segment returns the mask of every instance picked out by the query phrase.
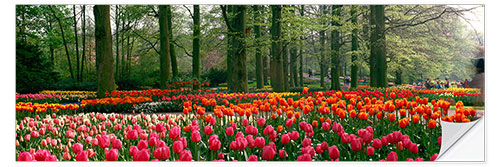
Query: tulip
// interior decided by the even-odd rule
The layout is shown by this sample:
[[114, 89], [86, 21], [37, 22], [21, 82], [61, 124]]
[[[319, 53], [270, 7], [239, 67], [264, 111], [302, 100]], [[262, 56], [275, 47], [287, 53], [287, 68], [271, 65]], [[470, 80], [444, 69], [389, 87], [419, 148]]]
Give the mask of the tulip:
[[107, 148], [110, 144], [110, 139], [108, 135], [101, 135], [98, 139], [98, 143], [99, 147], [103, 148]]
[[88, 152], [86, 151], [81, 151], [75, 156], [75, 160], [78, 161], [88, 161]]
[[175, 141], [172, 147], [172, 148], [174, 152], [175, 153], [179, 154], [180, 153], [184, 150], [184, 147], [182, 141]]
[[219, 141], [218, 136], [214, 135], [212, 135], [211, 137], [210, 135], [209, 142], [209, 149], [213, 151], [215, 151], [219, 150], [221, 146], [221, 142]]
[[257, 137], [254, 141], [254, 143], [255, 147], [259, 148], [263, 148], [265, 145], [265, 139], [262, 137]]
[[330, 159], [337, 159], [340, 155], [340, 153], [337, 147], [337, 146], [334, 145], [328, 148], [329, 154]]
[[246, 127], [247, 125], [248, 127], [249, 123], [248, 119], [244, 119], [242, 122], [242, 125]]
[[17, 161], [33, 161], [34, 159], [30, 153], [28, 152], [23, 152], [19, 154], [18, 157]]
[[71, 158], [71, 154], [68, 152], [64, 152], [63, 154], [63, 158], [66, 160], [70, 160]]
[[250, 155], [247, 160], [248, 161], [257, 161], [258, 159], [259, 158], [255, 155]]
[[365, 151], [365, 152], [368, 156], [372, 156], [374, 153], [374, 147], [368, 146]]
[[280, 151], [279, 149], [279, 156], [281, 159], [285, 159], [286, 156], [287, 158], [287, 154], [285, 150], [281, 149]]
[[269, 161], [271, 161], [276, 154], [275, 150], [270, 146], [265, 146], [264, 148], [263, 146], [262, 159]]
[[440, 136], [438, 139], [437, 143], [439, 143], [437, 144], [441, 146], [442, 141], [442, 137]]
[[297, 157], [297, 161], [312, 161], [312, 158], [310, 154], [304, 154], [302, 155], [301, 155]]
[[435, 161], [437, 159], [438, 155], [439, 154], [435, 153], [431, 156], [430, 161]]
[[131, 146], [129, 149], [129, 154], [132, 156], [134, 156], [137, 152], [138, 151], [140, 150], [135, 146]]
[[234, 134], [234, 130], [233, 127], [229, 126], [231, 127], [227, 127], [226, 130], [226, 135], [228, 136], [232, 136]]
[[297, 141], [299, 137], [299, 133], [296, 131], [292, 131], [291, 136], [290, 134], [291, 139], [295, 141], [296, 139]]
[[138, 139], [138, 132], [135, 130], [129, 130], [127, 133], [127, 134], [126, 138], [131, 140], [135, 140]]
[[354, 151], [360, 151], [362, 146], [363, 139], [362, 138], [359, 138], [351, 140], [351, 149]]
[[150, 137], [148, 141], [148, 145], [151, 147], [153, 147], [157, 145], [158, 138], [156, 137]]
[[281, 143], [284, 144], [288, 144], [290, 140], [290, 138], [288, 134], [283, 134], [281, 137]]
[[387, 161], [398, 161], [397, 153], [393, 151], [392, 151], [388, 154], [387, 159]]
[[301, 149], [301, 153], [304, 154], [310, 154], [312, 156], [316, 155], [315, 154], [315, 150], [312, 146], [308, 146], [306, 147], [302, 147]]
[[372, 147], [376, 149], [380, 149], [382, 146], [382, 141], [379, 139], [374, 139], [372, 145]]
[[189, 150], [185, 150], [181, 152], [180, 156], [179, 161], [192, 161], [192, 155], [190, 151]]
[[289, 119], [286, 120], [286, 125], [287, 127], [291, 127], [293, 124], [293, 120]]
[[50, 152], [48, 150], [44, 149], [42, 150], [37, 150], [35, 154], [34, 155], [35, 160], [38, 161], [43, 161], [47, 158], [46, 157], [50, 155]]
[[148, 144], [146, 140], [140, 140], [137, 147], [140, 151], [141, 150], [146, 149], [148, 146]]
[[154, 157], [158, 159], [164, 161], [162, 160], [167, 160], [170, 156], [170, 151], [169, 147], [165, 146], [161, 147], [159, 147], [155, 149], [154, 153]]
[[113, 149], [106, 151], [105, 154], [106, 161], [116, 161], [118, 158], [118, 149], [113, 148]]
[[77, 143], [73, 145], [72, 149], [75, 154], [77, 154], [82, 151], [83, 151], [83, 145], [81, 143]]
[[218, 158], [222, 160], [223, 158], [224, 160], [224, 154], [220, 152], [219, 154], [218, 152]]
[[191, 135], [191, 140], [196, 143], [197, 143], [201, 140], [201, 136], [199, 131], [193, 131]]
[[210, 135], [213, 131], [212, 127], [208, 125], [204, 127], [204, 131], [206, 135]]
[[304, 138], [302, 142], [302, 146], [305, 147], [312, 145], [311, 144], [311, 139], [307, 138]]
[[258, 119], [257, 120], [257, 124], [262, 127], [265, 125], [265, 119], [264, 118], [260, 118]]
[[57, 156], [53, 155], [48, 155], [45, 159], [44, 161], [57, 161]]
[[118, 149], [118, 150], [122, 148], [122, 144], [121, 140], [117, 139], [113, 140], [112, 144], [112, 148]]
[[149, 161], [150, 157], [150, 150], [148, 149], [144, 149], [137, 151], [133, 157], [133, 161]]

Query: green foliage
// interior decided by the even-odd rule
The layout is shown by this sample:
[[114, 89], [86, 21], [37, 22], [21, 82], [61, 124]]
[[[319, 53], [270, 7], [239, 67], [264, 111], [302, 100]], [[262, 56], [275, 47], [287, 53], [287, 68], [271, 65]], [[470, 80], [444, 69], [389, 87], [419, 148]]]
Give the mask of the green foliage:
[[134, 77], [127, 77], [125, 78], [120, 78], [116, 83], [118, 87], [117, 89], [120, 90], [138, 90], [142, 89], [141, 86], [144, 86], [142, 82], [138, 79]]
[[227, 78], [226, 70], [222, 69], [211, 68], [208, 72], [203, 75], [202, 78], [210, 82], [210, 86], [217, 86], [222, 83], [226, 82]]
[[97, 83], [95, 82], [89, 81], [77, 82], [73, 80], [69, 80], [68, 79], [64, 80], [61, 80], [57, 82], [52, 83], [45, 89], [48, 90], [66, 90], [85, 91], [96, 91], [97, 89]]
[[36, 93], [48, 87], [53, 82], [57, 81], [58, 77], [58, 73], [54, 72], [52, 65], [47, 58], [42, 56], [39, 46], [29, 44], [18, 41], [16, 41], [16, 92], [21, 93]]

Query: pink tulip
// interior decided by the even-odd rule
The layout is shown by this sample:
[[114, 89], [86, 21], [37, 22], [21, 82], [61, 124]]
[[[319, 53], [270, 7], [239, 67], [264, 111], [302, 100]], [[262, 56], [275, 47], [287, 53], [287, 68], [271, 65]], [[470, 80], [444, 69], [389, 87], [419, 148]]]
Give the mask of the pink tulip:
[[258, 157], [255, 155], [250, 155], [247, 160], [248, 161], [258, 161]]
[[224, 159], [224, 154], [220, 152], [218, 154], [218, 158], [220, 159]]
[[332, 145], [334, 146], [331, 146], [328, 148], [329, 154], [330, 159], [337, 159], [340, 155], [340, 153], [337, 147], [338, 146]]
[[177, 154], [181, 153], [184, 149], [184, 147], [182, 141], [175, 141], [172, 147], [172, 148], [174, 152], [175, 153], [179, 153]]
[[296, 140], [298, 140], [299, 136], [299, 135], [298, 131], [292, 131], [291, 136], [290, 134], [291, 139], [295, 141]]
[[148, 145], [151, 147], [153, 147], [157, 145], [158, 138], [156, 137], [150, 137], [148, 141]]
[[393, 151], [389, 153], [387, 157], [387, 161], [398, 161], [398, 157], [396, 152]]
[[409, 147], [409, 151], [415, 154], [417, 154], [419, 151], [417, 144], [413, 143], [411, 143]]
[[374, 154], [374, 147], [368, 146], [365, 151], [366, 155], [371, 156]]
[[375, 149], [380, 149], [382, 147], [382, 143], [380, 139], [374, 139], [372, 145]]
[[164, 161], [162, 160], [167, 160], [170, 156], [170, 151], [169, 147], [165, 146], [163, 147], [159, 147], [155, 149], [154, 153], [154, 157], [158, 159]]
[[204, 132], [206, 135], [210, 135], [213, 131], [212, 127], [208, 125], [204, 127]]
[[129, 130], [127, 133], [127, 139], [134, 140], [138, 139], [138, 132], [135, 130]]
[[304, 154], [308, 154], [312, 156], [316, 155], [315, 154], [315, 150], [312, 146], [309, 146], [301, 148], [301, 153]]
[[106, 151], [105, 154], [106, 161], [116, 161], [118, 158], [118, 150], [114, 148], [113, 149]]
[[38, 161], [43, 161], [47, 158], [46, 157], [50, 155], [50, 152], [48, 150], [44, 149], [40, 150], [37, 150], [35, 154], [34, 155], [35, 160]]
[[112, 144], [112, 148], [119, 149], [123, 148], [122, 147], [122, 143], [121, 140], [117, 139], [113, 140]]
[[302, 155], [301, 155], [297, 157], [297, 161], [312, 161], [312, 156], [309, 154], [304, 154]]
[[99, 139], [98, 137], [98, 141], [99, 147], [103, 148], [107, 148], [110, 144], [110, 139], [108, 135], [101, 135]]
[[181, 152], [179, 161], [192, 161], [192, 155], [190, 151], [189, 150], [185, 150]]
[[279, 156], [281, 159], [285, 159], [286, 156], [287, 158], [287, 154], [285, 150], [281, 149], [280, 151], [279, 149]]
[[234, 134], [234, 130], [233, 127], [227, 127], [226, 130], [226, 135], [228, 136], [232, 136]]
[[141, 150], [146, 149], [148, 146], [148, 144], [146, 140], [140, 140], [137, 147], [140, 151]]
[[257, 124], [262, 127], [265, 125], [265, 119], [264, 118], [260, 118], [258, 119], [257, 120]]
[[290, 140], [290, 138], [288, 134], [285, 134], [281, 135], [281, 143], [284, 144], [288, 144]]
[[311, 139], [307, 138], [304, 138], [302, 142], [302, 146], [305, 147], [312, 145], [311, 144]]
[[293, 120], [291, 119], [287, 119], [286, 122], [286, 124], [284, 124], [288, 127], [291, 127], [293, 124]]
[[254, 141], [254, 143], [255, 147], [259, 148], [263, 148], [265, 145], [265, 139], [262, 137], [257, 137]]
[[438, 155], [439, 154], [435, 153], [431, 156], [430, 161], [435, 161], [437, 159]]
[[73, 152], [76, 154], [77, 154], [81, 151], [83, 151], [83, 145], [80, 143], [75, 143], [72, 147]]
[[271, 161], [276, 154], [275, 150], [270, 146], [265, 146], [264, 148], [263, 146], [262, 159], [269, 161]]
[[150, 159], [150, 150], [148, 149], [144, 149], [137, 151], [133, 157], [133, 161], [149, 161]]
[[211, 136], [210, 136], [208, 144], [209, 144], [209, 149], [213, 151], [215, 151], [219, 150], [221, 146], [221, 142], [219, 141], [218, 136], [214, 135], [213, 135]]
[[359, 138], [351, 140], [351, 149], [354, 151], [360, 151], [362, 146], [363, 139], [362, 138]]
[[193, 131], [191, 135], [191, 140], [196, 143], [197, 143], [201, 140], [201, 136], [199, 131]]
[[135, 146], [131, 146], [129, 149], [129, 153], [132, 157], [133, 156], [140, 150]]
[[75, 160], [78, 161], [88, 161], [88, 152], [86, 151], [81, 151], [75, 156]]
[[19, 154], [18, 157], [17, 161], [33, 161], [34, 159], [32, 155], [28, 152], [23, 152]]
[[45, 159], [44, 161], [58, 161], [57, 156], [53, 155], [48, 155]]
[[248, 119], [244, 119], [242, 122], [242, 125], [246, 127], [247, 125], [248, 127], [249, 123]]

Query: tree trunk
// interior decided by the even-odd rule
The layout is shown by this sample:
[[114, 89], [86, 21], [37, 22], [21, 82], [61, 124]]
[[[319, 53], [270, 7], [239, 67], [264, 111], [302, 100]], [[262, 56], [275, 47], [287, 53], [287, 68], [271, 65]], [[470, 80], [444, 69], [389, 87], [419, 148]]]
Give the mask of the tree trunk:
[[73, 10], [74, 16], [73, 14], [74, 26], [74, 30], [75, 42], [76, 60], [76, 77], [77, 81], [81, 82], [80, 75], [80, 59], [79, 52], [78, 35], [77, 23], [76, 14], [76, 8], [74, 4], [73, 6]]
[[166, 5], [160, 5], [159, 8], [159, 15], [160, 37], [160, 88], [162, 89], [166, 89], [167, 87], [167, 80], [169, 79], [170, 75], [170, 53], [169, 48], [170, 50], [169, 35], [167, 18], [167, 9]]
[[200, 61], [201, 63], [200, 56], [200, 12], [199, 5], [193, 5], [193, 22], [194, 26], [193, 33], [193, 46], [192, 57], [193, 55], [192, 63], [193, 69], [192, 74], [194, 78], [200, 79]]
[[297, 49], [296, 45], [293, 45], [290, 50], [290, 71], [291, 77], [290, 75], [291, 81], [291, 87], [298, 87], [297, 67]]
[[170, 53], [171, 61], [172, 75], [173, 77], [177, 77], [178, 75], [178, 68], [176, 56], [174, 46], [173, 39], [172, 22], [172, 16], [171, 5], [167, 5], [167, 14], [168, 30], [170, 46]]
[[112, 38], [110, 22], [110, 9], [109, 5], [95, 5], [93, 11], [94, 9], [95, 27], [95, 48], [97, 60], [97, 77], [98, 87], [97, 96], [100, 98], [105, 97], [105, 93], [111, 91], [115, 89], [115, 82], [113, 74], [113, 67], [112, 44]]
[[[303, 54], [304, 54], [303, 49], [304, 37], [301, 37], [300, 46], [300, 53], [299, 51], [300, 57], [300, 61], [299, 61], [300, 63], [299, 68], [300, 82], [300, 86], [302, 87], [304, 86], [303, 75], [303, 71], [304, 73], [303, 68], [304, 64], [303, 59], [304, 59]], [[301, 5], [300, 8], [300, 14], [303, 18], [304, 16], [304, 5]], [[303, 29], [300, 30], [303, 31]]]
[[115, 34], [116, 52], [116, 58], [115, 80], [119, 80], [119, 69], [120, 63], [119, 46], [119, 32], [120, 22], [119, 9], [119, 5], [116, 5], [115, 8], [115, 28], [116, 26]]
[[[256, 76], [257, 88], [260, 89], [264, 87], [264, 83], [263, 66], [262, 55], [261, 50], [260, 43], [257, 43], [256, 52], [255, 50], [256, 66]], [[254, 22], [257, 23], [261, 22], [259, 18], [260, 14], [259, 6], [257, 5], [253, 5], [254, 15]], [[260, 37], [261, 35], [260, 30], [260, 26], [257, 24], [254, 25], [255, 39], [256, 41], [260, 41]]]
[[[351, 49], [352, 53], [351, 58], [351, 88], [357, 88], [358, 86], [358, 71], [357, 58], [358, 52], [357, 54], [358, 48], [358, 40], [357, 36], [358, 32], [357, 28], [355, 28], [352, 30], [351, 39]], [[357, 6], [353, 5], [351, 7], [351, 22], [353, 25], [357, 25]]]
[[[331, 48], [332, 52], [331, 59], [331, 90], [339, 90], [341, 89], [339, 77], [339, 69], [338, 69], [340, 64], [339, 60], [340, 56], [340, 35], [339, 31], [335, 29], [335, 30], [332, 31], [331, 36]], [[342, 5], [334, 5], [332, 9], [332, 17], [337, 18], [341, 17], [341, 13]], [[335, 20], [333, 20], [332, 23], [333, 26], [339, 27], [342, 25]]]
[[232, 82], [233, 86], [231, 92], [248, 92], [248, 76], [246, 64], [246, 48], [245, 44], [246, 30], [246, 5], [237, 5], [232, 8], [235, 13], [232, 14], [235, 16], [231, 21], [234, 37], [232, 41], [232, 63], [233, 67], [232, 78]]
[[377, 41], [375, 28], [376, 30], [375, 17], [375, 5], [370, 5], [370, 21], [369, 19], [371, 29], [370, 30], [370, 55], [369, 59], [370, 75], [370, 86], [373, 87], [377, 87], [378, 85], [378, 75], [379, 73], [377, 68], [377, 61], [376, 42]]
[[372, 42], [372, 48], [370, 49], [374, 50], [376, 57], [375, 56], [376, 66], [375, 66], [377, 73], [377, 82], [376, 86], [379, 87], [387, 87], [387, 64], [386, 59], [385, 36], [385, 22], [384, 5], [374, 5], [373, 10], [371, 11], [374, 18], [375, 28], [373, 33], [372, 33], [374, 41], [370, 41]]
[[124, 12], [124, 15], [122, 17], [122, 22], [121, 20], [122, 26], [121, 39], [120, 44], [121, 42], [121, 54], [120, 63], [121, 65], [119, 69], [119, 78], [122, 78], [123, 76], [123, 71], [125, 64], [124, 65], [125, 54], [125, 50], [124, 46], [125, 40], [124, 35], [126, 32], [126, 30], [128, 26], [129, 25], [125, 26], [126, 17]]
[[281, 44], [281, 11], [282, 7], [279, 5], [271, 5], [272, 13], [271, 37], [272, 43], [271, 48], [272, 46], [271, 55], [272, 55], [271, 60], [271, 84], [274, 92], [283, 92], [284, 90], [284, 83], [283, 76], [284, 78], [283, 69], [283, 62]]
[[[325, 30], [321, 30], [320, 33], [320, 55], [321, 53], [320, 62], [320, 87], [325, 87], [325, 78], [327, 71], [326, 65], [325, 48]], [[328, 13], [325, 5], [322, 5], [321, 8], [322, 13], [325, 15]], [[326, 24], [328, 23], [323, 23], [322, 26], [326, 27], [327, 26]]]
[[86, 11], [85, 5], [82, 5], [82, 55], [81, 59], [80, 74], [80, 81], [83, 81], [83, 71], [85, 63], [86, 43], [86, 14], [85, 9]]
[[289, 60], [288, 55], [289, 57], [288, 50], [288, 49], [284, 42], [282, 42], [282, 49], [283, 65], [283, 78], [284, 90], [285, 92], [289, 91], [290, 82], [289, 81]]
[[61, 32], [62, 40], [63, 38], [63, 43], [65, 48], [65, 52], [67, 56], [67, 58], [69, 69], [70, 75], [73, 80], [75, 79], [73, 72], [71, 60], [68, 47], [67, 44], [64, 31], [61, 20], [56, 14], [53, 8], [51, 6], [50, 9], [54, 17], [58, 22], [59, 27]]

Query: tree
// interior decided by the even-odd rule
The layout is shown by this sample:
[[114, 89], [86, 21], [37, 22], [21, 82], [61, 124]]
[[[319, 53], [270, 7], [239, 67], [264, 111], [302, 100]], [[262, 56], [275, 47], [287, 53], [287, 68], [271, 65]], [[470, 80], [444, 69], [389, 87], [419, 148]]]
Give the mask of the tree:
[[112, 38], [110, 22], [110, 9], [109, 5], [95, 5], [93, 9], [94, 10], [95, 26], [95, 46], [97, 62], [97, 80], [98, 84], [97, 97], [104, 97], [106, 92], [109, 92], [115, 89], [115, 83], [113, 69], [114, 69], [113, 65], [112, 44]]
[[80, 81], [83, 81], [83, 70], [85, 65], [86, 41], [86, 10], [85, 5], [82, 5], [82, 39], [82, 54], [81, 58], [80, 73], [80, 77], [79, 75]]
[[271, 5], [272, 14], [271, 37], [272, 42], [271, 51], [271, 84], [274, 92], [281, 92], [285, 91], [284, 84], [283, 75], [284, 77], [283, 68], [282, 48], [281, 41], [281, 26], [280, 22], [281, 18], [281, 12], [282, 6], [280, 5]]
[[[299, 64], [299, 70], [300, 82], [300, 86], [303, 87], [304, 85], [303, 75], [303, 71], [304, 61], [303, 63], [304, 55], [303, 57], [304, 51], [303, 53], [304, 45], [304, 37], [301, 37], [300, 43], [299, 59], [300, 59]], [[304, 17], [304, 5], [301, 5], [300, 8], [300, 13], [301, 17]], [[303, 31], [302, 27], [301, 30], [302, 31]]]
[[54, 17], [57, 21], [61, 32], [62, 40], [63, 38], [63, 43], [64, 45], [67, 58], [69, 70], [71, 78], [71, 79], [75, 79], [73, 72], [73, 70], [70, 56], [69, 51], [66, 40], [62, 22], [60, 18], [56, 15], [56, 13], [52, 7], [50, 7], [50, 9]]
[[[261, 47], [259, 46], [257, 46], [255, 51], [256, 67], [256, 78], [257, 86], [255, 86], [259, 89], [264, 87], [264, 83], [263, 64]], [[260, 27], [258, 23], [262, 21], [259, 18], [260, 14], [261, 16], [260, 10], [258, 5], [253, 5], [254, 19], [255, 25], [254, 23], [255, 40], [257, 41], [261, 39]]]
[[[356, 61], [357, 61], [358, 47], [358, 36], [357, 38], [358, 33], [356, 32], [358, 32], [357, 28], [353, 28], [352, 30], [351, 39], [351, 88], [357, 88], [358, 84], [358, 65]], [[354, 24], [352, 25], [357, 26], [357, 19], [358, 15], [357, 10], [357, 6], [352, 5], [350, 10], [351, 16], [351, 24]]]
[[[373, 26], [372, 29], [370, 41], [370, 67], [371, 86], [380, 87], [387, 87], [387, 63], [386, 59], [385, 36], [385, 22], [384, 5], [370, 5], [371, 16], [370, 20], [370, 24]], [[373, 80], [373, 85], [371, 84]]]
[[75, 42], [76, 60], [76, 77], [77, 81], [81, 81], [80, 76], [80, 59], [79, 52], [78, 35], [78, 30], [76, 14], [76, 8], [74, 4], [73, 6], [73, 10], [74, 30]]
[[341, 15], [341, 13], [342, 5], [334, 5], [332, 8], [332, 13], [333, 19], [331, 23], [335, 28], [331, 33], [331, 49], [332, 53], [331, 58], [331, 90], [340, 90], [339, 72], [339, 68], [340, 48], [341, 47], [340, 40], [340, 34], [338, 29], [339, 29], [341, 25], [340, 24], [338, 19], [340, 19]]
[[[115, 36], [116, 52], [115, 75], [114, 73], [115, 79], [116, 80], [118, 80], [120, 75], [119, 76], [120, 69], [119, 71], [120, 61], [120, 53], [119, 49], [120, 43], [119, 37], [120, 19], [120, 7], [119, 5], [115, 5]], [[122, 28], [123, 30], [123, 27]]]
[[194, 78], [200, 79], [200, 61], [201, 63], [200, 54], [200, 12], [199, 5], [193, 5], [193, 31], [193, 51], [192, 53], [193, 59], [192, 68], [193, 66], [192, 74]]
[[[325, 79], [327, 71], [326, 63], [325, 50], [325, 44], [326, 39], [325, 34], [325, 28], [327, 25], [327, 23], [323, 21], [321, 25], [323, 26], [319, 32], [320, 36], [320, 56], [321, 54], [319, 65], [320, 63], [320, 87], [325, 87]], [[326, 5], [322, 5], [321, 8], [323, 15], [326, 15], [328, 12], [326, 8]]]
[[173, 38], [172, 23], [172, 14], [171, 5], [167, 5], [167, 22], [170, 47], [170, 56], [171, 61], [172, 75], [174, 78], [178, 76], [177, 58], [176, 57], [174, 46]]
[[170, 66], [171, 68], [170, 59], [170, 44], [169, 39], [170, 35], [169, 34], [167, 17], [168, 13], [166, 5], [160, 5], [159, 8], [159, 16], [160, 38], [160, 88], [162, 89], [166, 89], [167, 87], [167, 81], [170, 77]]

